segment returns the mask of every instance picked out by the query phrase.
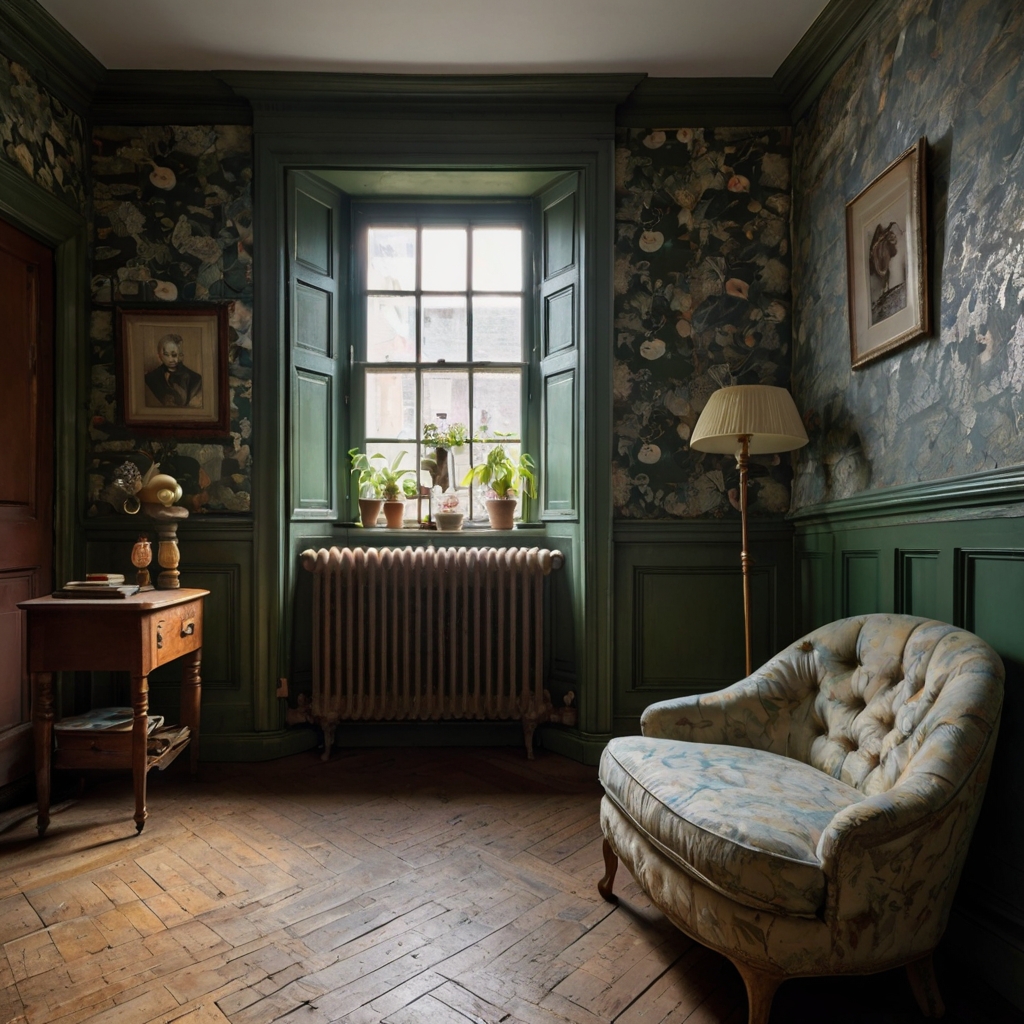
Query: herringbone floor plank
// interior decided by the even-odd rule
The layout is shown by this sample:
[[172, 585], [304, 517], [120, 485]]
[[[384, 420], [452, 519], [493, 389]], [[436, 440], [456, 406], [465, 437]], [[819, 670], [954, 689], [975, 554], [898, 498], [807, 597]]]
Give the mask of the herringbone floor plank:
[[[596, 771], [543, 751], [529, 763], [517, 749], [358, 750], [337, 755], [327, 764], [308, 754], [266, 764], [204, 765], [197, 785], [176, 774], [150, 776], [149, 821], [141, 837], [134, 834], [130, 779], [122, 774], [94, 781], [83, 797], [55, 816], [46, 839], [37, 841], [31, 819], [0, 836], [0, 1024], [172, 1024], [328, 1024], [684, 1024], [743, 1024], [746, 1006], [741, 982], [728, 961], [681, 936], [621, 871], [617, 909], [599, 899], [595, 884], [602, 871]], [[918, 1019], [900, 974], [871, 979], [790, 983], [780, 991], [772, 1021], [874, 1021], [909, 1022]], [[1018, 1020], [995, 995], [948, 991], [952, 1021]]]

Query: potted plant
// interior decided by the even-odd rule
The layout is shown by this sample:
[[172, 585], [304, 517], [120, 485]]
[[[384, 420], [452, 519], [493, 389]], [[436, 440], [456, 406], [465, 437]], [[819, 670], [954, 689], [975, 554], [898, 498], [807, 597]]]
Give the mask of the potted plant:
[[463, 447], [467, 439], [467, 431], [464, 424], [456, 422], [449, 425], [432, 423], [424, 424], [422, 442], [425, 447], [433, 449], [432, 455], [426, 455], [421, 461], [421, 468], [427, 470], [431, 478], [431, 487], [440, 487], [443, 492], [447, 492], [455, 475], [452, 451]]
[[385, 460], [383, 466], [378, 470], [383, 500], [383, 508], [388, 528], [395, 529], [402, 529], [406, 506], [404, 497], [416, 497], [416, 486], [412, 480], [401, 480], [415, 471], [409, 468], [399, 469], [400, 465], [407, 453], [404, 449], [398, 453], [389, 465]]
[[475, 482], [490, 488], [491, 496], [486, 502], [491, 529], [509, 530], [513, 528], [513, 520], [517, 499], [516, 495], [520, 489], [531, 498], [536, 497], [536, 490], [534, 473], [535, 465], [533, 459], [526, 453], [521, 454], [517, 464], [507, 452], [503, 444], [497, 444], [489, 453], [485, 462], [471, 469], [463, 481], [464, 485]]
[[352, 467], [352, 474], [358, 474], [357, 484], [361, 523], [364, 528], [375, 527], [382, 507], [382, 490], [383, 484], [380, 471], [373, 463], [384, 456], [376, 454], [371, 457], [355, 448], [348, 452]]
[[463, 525], [464, 516], [458, 494], [450, 491], [439, 496], [434, 514], [434, 520], [439, 531], [449, 532], [460, 531]]

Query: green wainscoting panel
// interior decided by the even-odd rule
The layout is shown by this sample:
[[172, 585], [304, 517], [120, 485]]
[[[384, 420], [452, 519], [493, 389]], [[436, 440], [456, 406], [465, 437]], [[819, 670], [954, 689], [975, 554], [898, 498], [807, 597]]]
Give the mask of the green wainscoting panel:
[[896, 549], [895, 577], [896, 591], [894, 605], [896, 611], [929, 618], [939, 618], [940, 562], [940, 552], [936, 550], [916, 550]]
[[332, 378], [307, 370], [296, 370], [294, 375], [292, 408], [293, 424], [291, 463], [293, 478], [293, 503], [297, 510], [329, 512], [332, 504], [334, 472]]
[[545, 325], [544, 337], [545, 341], [544, 355], [548, 355], [576, 345], [575, 286], [569, 287], [545, 298], [545, 307], [544, 311]]
[[299, 281], [295, 288], [296, 317], [294, 345], [325, 356], [333, 355], [331, 346], [332, 326], [331, 293]]
[[804, 625], [828, 622], [826, 592], [830, 573], [837, 607], [845, 600], [853, 613], [896, 610], [959, 624], [981, 636], [998, 651], [1006, 667], [1005, 701], [992, 773], [946, 941], [1003, 993], [1024, 1006], [1024, 754], [1024, 515], [1024, 502], [1019, 501], [1019, 469], [982, 480], [980, 475], [963, 479], [960, 496], [956, 479], [916, 489], [904, 486], [798, 512], [792, 519], [796, 527], [796, 560], [799, 567], [798, 616]]
[[577, 247], [575, 241], [576, 230], [575, 195], [571, 194], [559, 198], [544, 210], [543, 225], [544, 277], [548, 278], [574, 265]]
[[[658, 523], [617, 523], [615, 531], [615, 583], [613, 591], [615, 634], [614, 727], [618, 733], [639, 731], [639, 716], [650, 703], [680, 695], [721, 689], [745, 676], [743, 604], [739, 521], [689, 521]], [[794, 639], [792, 530], [784, 521], [751, 522], [752, 580], [752, 647], [755, 667], [763, 663]]]
[[852, 550], [843, 552], [842, 571], [842, 608], [844, 617], [872, 612], [880, 608], [881, 580], [881, 567], [879, 563], [879, 552], [875, 550]]
[[332, 206], [300, 186], [295, 192], [295, 223], [294, 254], [296, 260], [317, 273], [329, 277], [333, 276], [332, 257], [333, 239]]
[[545, 513], [573, 511], [576, 504], [576, 439], [577, 435], [576, 400], [576, 371], [571, 369], [544, 379], [543, 429], [544, 451], [541, 463], [543, 508]]

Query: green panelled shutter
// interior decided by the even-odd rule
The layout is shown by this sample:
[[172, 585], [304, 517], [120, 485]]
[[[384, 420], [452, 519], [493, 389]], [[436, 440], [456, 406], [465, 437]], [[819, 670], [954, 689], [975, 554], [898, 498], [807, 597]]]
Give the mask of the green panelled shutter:
[[349, 207], [347, 197], [318, 178], [302, 172], [290, 172], [288, 182], [288, 257], [287, 314], [290, 380], [288, 418], [289, 443], [288, 474], [291, 516], [292, 520], [333, 520], [339, 518], [339, 499], [344, 492], [337, 475], [344, 470], [338, 446], [346, 381], [344, 375], [348, 349], [344, 335], [348, 251]]
[[537, 237], [540, 242], [537, 260], [541, 421], [541, 519], [577, 519], [578, 483], [577, 461], [579, 421], [579, 347], [581, 316], [581, 218], [579, 174], [571, 174], [537, 196]]

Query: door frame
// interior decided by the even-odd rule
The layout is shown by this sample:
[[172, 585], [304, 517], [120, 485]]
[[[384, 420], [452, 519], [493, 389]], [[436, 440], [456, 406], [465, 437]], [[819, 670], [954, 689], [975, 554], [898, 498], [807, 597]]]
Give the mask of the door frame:
[[80, 552], [78, 524], [82, 457], [86, 425], [80, 400], [86, 355], [86, 316], [88, 293], [88, 238], [86, 217], [27, 178], [19, 168], [0, 160], [0, 216], [20, 230], [51, 247], [54, 253], [54, 432], [55, 451], [54, 484], [54, 573], [57, 580], [74, 578]]

